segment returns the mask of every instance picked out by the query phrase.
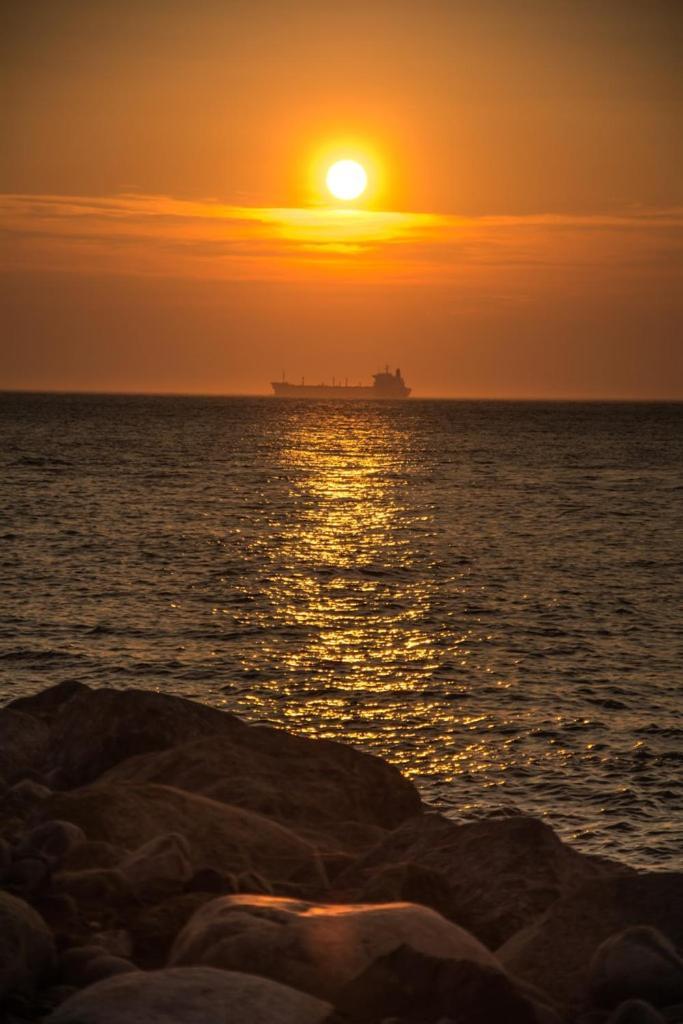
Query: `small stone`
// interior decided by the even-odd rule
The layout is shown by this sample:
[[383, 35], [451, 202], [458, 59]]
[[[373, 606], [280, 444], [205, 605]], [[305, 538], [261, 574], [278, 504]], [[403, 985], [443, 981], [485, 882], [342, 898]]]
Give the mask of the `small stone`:
[[17, 852], [22, 855], [39, 854], [54, 864], [60, 864], [71, 850], [87, 841], [86, 836], [82, 829], [71, 822], [55, 820], [49, 820], [36, 827], [26, 835], [18, 846]]
[[62, 953], [58, 961], [57, 971], [62, 983], [74, 985], [79, 987], [83, 984], [87, 966], [91, 961], [108, 955], [106, 950], [98, 944], [92, 943], [82, 946], [74, 946]]
[[124, 929], [111, 929], [93, 934], [91, 938], [93, 943], [100, 946], [113, 956], [127, 958], [131, 956], [133, 949], [132, 937], [128, 931]]
[[3, 801], [5, 813], [11, 812], [24, 814], [37, 804], [42, 803], [52, 795], [52, 791], [47, 787], [29, 778], [25, 778], [15, 784], [4, 794]]
[[92, 958], [84, 966], [83, 979], [85, 986], [113, 976], [139, 970], [136, 966], [127, 959], [107, 954]]

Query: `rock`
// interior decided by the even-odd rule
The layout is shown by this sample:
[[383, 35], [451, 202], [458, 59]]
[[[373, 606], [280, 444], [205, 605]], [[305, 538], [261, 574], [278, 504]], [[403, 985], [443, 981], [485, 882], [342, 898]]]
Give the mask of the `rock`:
[[25, 697], [19, 697], [12, 701], [6, 706], [9, 710], [21, 712], [43, 721], [49, 721], [60, 706], [77, 694], [85, 692], [89, 689], [85, 684], [75, 681], [66, 681], [47, 688], [35, 694]]
[[24, 817], [32, 810], [34, 806], [42, 802], [51, 795], [51, 791], [48, 787], [29, 778], [23, 778], [8, 789], [2, 797], [2, 806], [4, 814], [11, 813]]
[[657, 929], [676, 946], [683, 944], [683, 873], [652, 873], [648, 874], [609, 878], [591, 882], [561, 898], [538, 920], [514, 936], [498, 950], [497, 955], [510, 973], [524, 979], [550, 993], [566, 1005], [577, 1004], [586, 995], [591, 961], [598, 946], [615, 933], [634, 926], [647, 925]]
[[127, 880], [119, 869], [96, 869], [73, 872], [61, 872], [55, 875], [53, 880], [54, 888], [57, 893], [70, 896], [79, 907], [98, 906], [118, 906], [132, 901], [133, 895]]
[[435, 890], [439, 908], [493, 949], [520, 929], [534, 920], [560, 896], [587, 880], [631, 871], [619, 865], [582, 855], [563, 843], [550, 827], [533, 818], [519, 816], [484, 820], [458, 825], [438, 814], [429, 813], [405, 822], [334, 881], [341, 898], [357, 898], [366, 892], [379, 872], [393, 865], [410, 862], [440, 875], [450, 888], [451, 895], [449, 900], [442, 886]]
[[105, 953], [88, 961], [83, 974], [83, 985], [89, 985], [107, 978], [122, 974], [138, 971], [137, 967], [127, 959], [109, 954]]
[[39, 855], [45, 858], [54, 865], [61, 863], [73, 849], [86, 841], [86, 837], [82, 829], [69, 821], [48, 820], [30, 831], [17, 846], [16, 854], [20, 856], [33, 855]]
[[32, 904], [47, 924], [50, 929], [54, 934], [67, 932], [78, 925], [78, 909], [74, 900], [66, 894], [56, 893], [51, 888], [32, 898]]
[[11, 705], [0, 709], [0, 774], [8, 784], [16, 782], [32, 772], [40, 772], [44, 767], [48, 749], [49, 730], [46, 724], [21, 711], [13, 709]]
[[670, 942], [654, 928], [641, 926], [629, 928], [609, 938], [598, 947], [591, 962], [588, 986], [591, 999], [595, 1005], [606, 1008], [612, 1008], [629, 999], [645, 1000], [657, 1006], [668, 1006], [683, 1000], [683, 962]]
[[395, 863], [366, 876], [364, 884], [353, 893], [359, 902], [412, 902], [428, 906], [450, 919], [454, 918], [458, 911], [452, 888], [441, 873], [414, 863]]
[[15, 894], [26, 898], [38, 893], [46, 887], [50, 878], [50, 870], [46, 861], [38, 857], [24, 857], [14, 861], [5, 875], [4, 886]]
[[118, 928], [93, 933], [91, 937], [93, 943], [101, 947], [108, 953], [114, 956], [129, 959], [133, 951], [133, 943], [131, 934], [125, 929]]
[[[543, 1019], [538, 1010], [499, 969], [471, 961], [446, 959], [424, 955], [407, 946], [401, 946], [389, 954], [379, 958], [343, 988], [337, 997], [335, 1006], [345, 1020], [358, 1024], [373, 1024], [390, 1016], [412, 1021], [436, 1021], [448, 1018], [473, 1024], [491, 1024], [494, 1020], [508, 1024], [538, 1024]], [[559, 1018], [551, 1014], [544, 1019], [559, 1022]]]
[[[54, 784], [61, 787], [80, 786], [93, 780], [109, 768], [134, 755], [161, 750], [195, 739], [207, 740], [214, 733], [225, 734], [250, 728], [233, 716], [202, 704], [166, 694], [140, 690], [91, 689], [87, 687], [80, 687], [55, 705], [50, 716], [49, 761], [54, 773]], [[24, 708], [36, 712], [37, 704], [34, 698], [34, 704], [23, 703]]]
[[155, 902], [164, 897], [180, 891], [193, 874], [189, 844], [185, 837], [176, 833], [155, 837], [124, 859], [120, 864], [120, 868], [132, 891], [138, 899]]
[[391, 765], [372, 755], [330, 740], [313, 740], [271, 728], [250, 726], [217, 735], [210, 735], [159, 753], [144, 755], [121, 764], [107, 773], [107, 780], [160, 783], [203, 795], [231, 805], [244, 807], [291, 826], [326, 833], [334, 845], [349, 845], [355, 850], [371, 846], [379, 838], [378, 828], [394, 828], [407, 818], [420, 813], [422, 803], [414, 786]]
[[139, 972], [125, 974], [99, 982], [73, 995], [47, 1018], [48, 1024], [321, 1024], [330, 1013], [331, 1005], [267, 979], [244, 974], [197, 967], [168, 969], [151, 973]]
[[335, 905], [315, 904], [272, 897], [226, 896], [212, 900], [199, 909], [176, 938], [169, 960], [170, 964], [198, 964], [232, 970], [249, 970], [319, 996], [333, 999], [343, 987], [378, 958], [405, 944], [432, 956], [473, 961], [493, 968], [499, 967], [494, 957], [474, 937], [428, 908], [410, 904], [366, 905]]
[[115, 867], [127, 856], [128, 851], [121, 846], [97, 840], [86, 840], [86, 842], [74, 847], [67, 852], [62, 863], [62, 869], [70, 871], [76, 871], [94, 868], [108, 868]]
[[231, 887], [229, 878], [212, 868], [206, 868], [195, 872], [185, 885], [186, 892], [201, 892], [219, 894], [224, 894], [228, 892], [234, 891]]
[[62, 953], [58, 961], [57, 972], [62, 983], [81, 987], [84, 983], [85, 975], [89, 962], [107, 955], [107, 951], [98, 943], [93, 942], [86, 945], [74, 946]]
[[651, 1005], [641, 1000], [633, 999], [635, 1000], [629, 1000], [620, 1005], [609, 1018], [606, 1024], [665, 1024], [665, 1018], [660, 1015]]
[[165, 965], [172, 945], [179, 932], [199, 907], [212, 898], [211, 894], [203, 892], [191, 892], [170, 898], [152, 907], [144, 907], [129, 920], [133, 944], [132, 955], [136, 963], [146, 969], [155, 969]]
[[257, 872], [275, 885], [286, 882], [294, 882], [317, 889], [326, 884], [318, 857], [312, 847], [283, 827], [249, 811], [229, 806], [166, 786], [99, 783], [75, 791], [54, 794], [45, 805], [45, 814], [79, 824], [89, 838], [133, 849], [146, 842], [172, 832], [180, 834], [188, 842], [193, 869], [211, 867], [224, 873]]
[[0, 837], [0, 882], [3, 880], [10, 866], [12, 858], [10, 845], [4, 838]]
[[70, 985], [54, 985], [45, 991], [42, 995], [46, 1010], [47, 1009], [52, 1009], [57, 1007], [77, 991], [77, 987]]
[[43, 919], [23, 900], [0, 890], [0, 1001], [12, 992], [31, 991], [51, 967], [54, 960], [54, 948], [52, 936]]

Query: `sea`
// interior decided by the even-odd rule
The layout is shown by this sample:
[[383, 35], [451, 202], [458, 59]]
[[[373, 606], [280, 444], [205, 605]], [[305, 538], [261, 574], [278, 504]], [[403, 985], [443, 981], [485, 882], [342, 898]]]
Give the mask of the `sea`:
[[414, 781], [426, 801], [459, 822], [501, 813], [539, 816], [582, 851], [621, 858], [636, 867], [670, 869], [683, 867], [683, 404], [465, 401], [342, 402], [259, 398], [0, 393], [0, 704], [68, 679], [98, 686], [150, 688], [206, 702], [256, 722], [349, 743], [390, 760]]

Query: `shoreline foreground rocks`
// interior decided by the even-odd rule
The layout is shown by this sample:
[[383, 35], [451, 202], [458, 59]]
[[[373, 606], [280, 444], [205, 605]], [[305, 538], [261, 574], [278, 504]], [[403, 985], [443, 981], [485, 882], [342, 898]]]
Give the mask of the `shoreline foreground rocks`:
[[639, 872], [612, 860], [582, 855], [536, 819], [516, 815], [457, 824], [424, 806], [414, 786], [383, 760], [337, 742], [309, 739], [265, 726], [248, 725], [231, 714], [175, 696], [139, 690], [92, 689], [77, 682], [61, 684], [0, 708], [0, 1020], [13, 1024], [43, 1020], [52, 1024], [467, 1024], [641, 1024], [683, 1021], [683, 874]]

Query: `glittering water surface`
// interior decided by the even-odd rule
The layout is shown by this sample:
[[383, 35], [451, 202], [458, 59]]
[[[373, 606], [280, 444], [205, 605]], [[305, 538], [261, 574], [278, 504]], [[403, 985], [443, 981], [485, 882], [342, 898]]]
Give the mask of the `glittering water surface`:
[[310, 735], [343, 739], [389, 758], [416, 781], [426, 798], [460, 819], [509, 808], [542, 816], [585, 850], [620, 855], [638, 866], [681, 864], [683, 719], [679, 697], [682, 657], [683, 405], [427, 402], [382, 403], [288, 402], [283, 400], [0, 395], [2, 433], [0, 695], [2, 701], [72, 677], [93, 684], [159, 687]]

